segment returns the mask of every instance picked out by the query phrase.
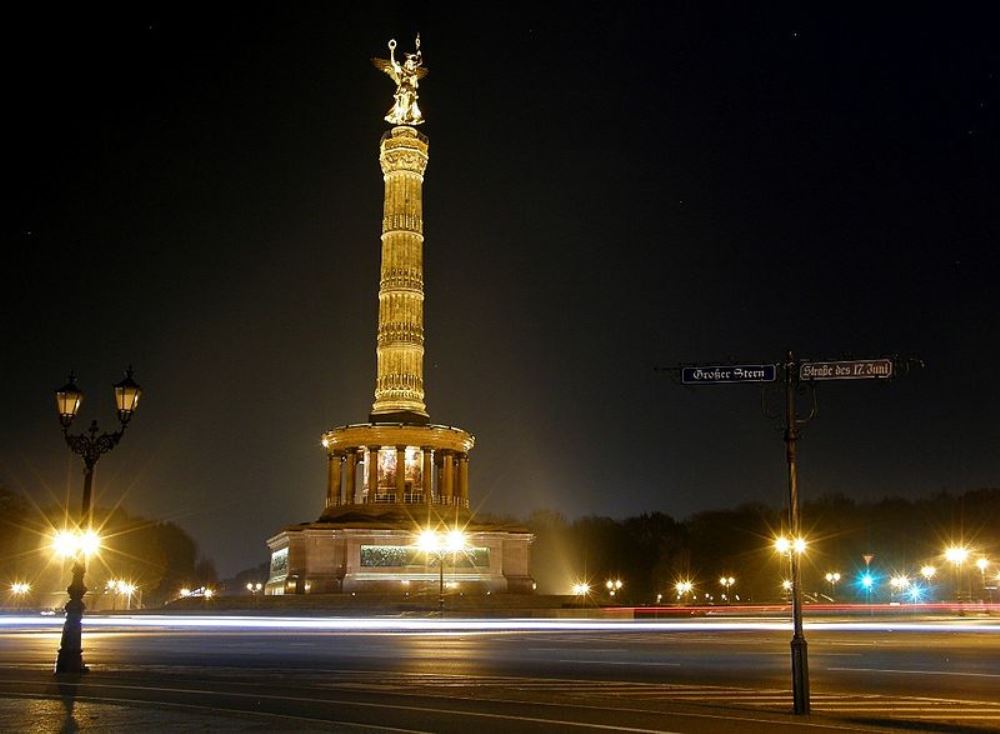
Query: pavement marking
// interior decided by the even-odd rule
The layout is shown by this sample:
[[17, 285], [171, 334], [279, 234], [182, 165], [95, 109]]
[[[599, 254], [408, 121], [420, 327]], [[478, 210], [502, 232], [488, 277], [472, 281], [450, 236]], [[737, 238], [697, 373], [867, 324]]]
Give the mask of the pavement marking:
[[[122, 698], [102, 696], [83, 695], [73, 695], [73, 700], [94, 703], [111, 703], [132, 706], [160, 707], [206, 711], [220, 716], [233, 715], [277, 718], [370, 730], [393, 732], [400, 734], [435, 734], [429, 730], [406, 729], [388, 726], [310, 717], [252, 710], [221, 709], [216, 706]], [[10, 697], [62, 701], [64, 697], [60, 695], [0, 691], [0, 695]]]
[[[321, 703], [368, 708], [384, 708], [440, 714], [462, 715], [505, 719], [516, 718], [502, 715], [463, 711], [459, 709], [448, 709], [361, 702], [352, 699], [346, 700], [283, 696], [272, 694], [244, 693], [198, 689], [183, 689], [108, 683], [104, 684], [87, 682], [79, 684], [99, 688], [111, 688], [226, 696], [242, 698], [271, 699], [287, 701]], [[684, 718], [762, 724], [790, 725], [788, 720], [768, 718], [764, 715], [755, 717], [695, 712], [681, 712], [673, 711], [668, 714], [675, 718]], [[631, 728], [539, 718], [538, 723], [563, 724], [576, 727], [628, 732], [632, 734], [682, 734], [678, 732]], [[643, 714], [663, 714], [655, 710], [614, 706], [603, 706], [574, 701], [571, 708], [608, 712]], [[820, 729], [830, 731], [857, 731], [856, 727], [834, 722], [815, 722], [795, 721], [797, 729]], [[518, 701], [534, 706], [545, 708], [567, 708], [567, 703]], [[143, 699], [121, 699], [123, 703], [145, 703], [150, 705], [162, 705], [158, 701]], [[115, 701], [119, 699], [88, 696], [87, 700], [98, 702], [102, 700]], [[503, 699], [465, 699], [473, 701], [503, 703]], [[242, 713], [243, 709], [221, 709], [216, 706], [212, 710]], [[0, 678], [0, 682], [24, 684], [23, 679], [5, 680]], [[189, 706], [193, 708], [207, 708], [191, 704], [176, 704], [164, 703], [163, 705]], [[379, 671], [358, 671], [374, 676], [379, 675]], [[523, 722], [535, 721], [529, 717], [519, 717]], [[414, 674], [423, 677], [437, 677], [433, 674]], [[764, 708], [761, 713], [775, 713]], [[379, 727], [354, 723], [357, 726]], [[518, 679], [507, 676], [508, 681]], [[397, 730], [409, 734], [409, 730]], [[454, 677], [458, 674], [443, 674]], [[434, 696], [437, 701], [442, 696]], [[276, 716], [283, 714], [265, 714]]]
[[564, 663], [581, 664], [617, 665], [638, 666], [655, 666], [680, 667], [682, 663], [666, 662], [651, 662], [629, 661], [615, 661], [584, 659], [559, 659], [554, 662]]
[[[354, 700], [336, 700], [317, 698], [297, 697], [258, 693], [246, 693], [160, 687], [86, 683], [73, 685], [82, 686], [158, 692], [179, 693], [288, 701], [304, 703], [325, 704], [374, 709], [386, 709], [444, 715], [491, 719], [562, 726], [605, 731], [627, 732], [631, 734], [684, 734], [673, 730], [630, 727], [539, 717], [519, 716], [513, 715], [397, 704], [362, 702]], [[217, 706], [206, 706], [134, 699], [126, 699], [78, 694], [73, 697], [79, 700], [123, 702], [133, 705], [139, 704], [172, 705], [211, 710], [243, 713], [243, 709], [221, 708]], [[353, 726], [358, 728], [381, 729], [409, 734], [433, 734], [427, 731], [394, 728], [353, 722]], [[268, 713], [264, 715], [338, 724], [343, 722], [337, 721]], [[62, 700], [62, 696], [51, 696], [27, 693], [27, 697]]]
[[[453, 673], [399, 672], [386, 675], [383, 671], [338, 669], [326, 671], [340, 676], [341, 680], [312, 681], [315, 690], [368, 691], [437, 699], [449, 697], [467, 701], [500, 703], [510, 701], [541, 707], [567, 707], [652, 714], [652, 709], [589, 705], [578, 699], [605, 695], [611, 700], [725, 706], [763, 713], [786, 712], [790, 707], [791, 691], [783, 689], [758, 689], [684, 684], [542, 678], [522, 678], [511, 676], [471, 676]], [[877, 716], [882, 721], [1000, 721], [1000, 703], [925, 697], [897, 697], [880, 694], [844, 694], [816, 693], [811, 697], [814, 713], [846, 719]], [[571, 704], [524, 700], [515, 696], [533, 692], [565, 695], [577, 700]], [[677, 713], [682, 716], [733, 721], [743, 720], [761, 723], [768, 720], [708, 714]], [[287, 696], [231, 693], [225, 688], [218, 695], [314, 701], [324, 701], [320, 698], [299, 699]], [[542, 719], [554, 725], [599, 728], [589, 724]], [[454, 716], [478, 714], [450, 709], [430, 709]], [[379, 704], [343, 701], [344, 705], [375, 706]], [[428, 694], [428, 686], [438, 687], [438, 693]], [[442, 696], [441, 687], [456, 691]], [[850, 728], [816, 724], [818, 728]], [[132, 686], [105, 685], [111, 688], [128, 688]], [[521, 718], [526, 723], [534, 722], [531, 717]], [[229, 684], [243, 685], [236, 681], [225, 681]], [[873, 672], [886, 672], [876, 669], [864, 669]], [[194, 694], [211, 692], [191, 690]], [[461, 688], [470, 689], [465, 696]]]
[[830, 667], [826, 669], [830, 671], [855, 672], [892, 673], [900, 674], [923, 675], [932, 675], [974, 677], [993, 678], [1000, 678], [1000, 674], [981, 673], [949, 671], [915, 670], [872, 668], [866, 668]]

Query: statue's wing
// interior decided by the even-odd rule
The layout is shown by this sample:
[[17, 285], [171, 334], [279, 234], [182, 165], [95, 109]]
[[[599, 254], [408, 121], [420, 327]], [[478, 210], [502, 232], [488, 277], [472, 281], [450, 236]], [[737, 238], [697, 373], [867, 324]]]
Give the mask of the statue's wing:
[[372, 58], [371, 60], [374, 66], [391, 77], [393, 76], [394, 72], [392, 63], [388, 60], [380, 58]]
[[419, 66], [414, 72], [414, 74], [418, 80], [423, 78], [427, 76], [429, 72], [428, 68], [423, 66]]

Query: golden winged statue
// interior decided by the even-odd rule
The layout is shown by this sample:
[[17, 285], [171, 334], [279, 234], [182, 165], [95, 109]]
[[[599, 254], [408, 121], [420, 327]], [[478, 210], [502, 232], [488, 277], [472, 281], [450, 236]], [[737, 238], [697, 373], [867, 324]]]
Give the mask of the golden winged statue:
[[387, 43], [390, 53], [390, 59], [372, 58], [374, 66], [388, 75], [396, 84], [395, 103], [384, 118], [388, 122], [398, 125], [421, 125], [424, 120], [418, 105], [418, 81], [428, 74], [428, 69], [423, 66], [422, 53], [420, 49], [420, 38], [418, 33], [415, 43], [416, 48], [415, 53], [405, 53], [403, 63], [397, 61], [394, 53], [397, 45], [394, 38]]

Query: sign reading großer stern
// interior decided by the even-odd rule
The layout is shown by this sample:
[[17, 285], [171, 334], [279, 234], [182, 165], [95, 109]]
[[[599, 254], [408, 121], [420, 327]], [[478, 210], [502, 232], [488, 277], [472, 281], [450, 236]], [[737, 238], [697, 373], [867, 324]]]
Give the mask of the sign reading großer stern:
[[887, 379], [893, 375], [893, 363], [891, 359], [885, 358], [878, 359], [813, 362], [801, 362], [800, 367], [800, 380], [840, 380], [863, 379]]
[[773, 363], [763, 365], [734, 365], [712, 366], [682, 367], [681, 380], [683, 384], [728, 384], [773, 382], [776, 378], [776, 367]]

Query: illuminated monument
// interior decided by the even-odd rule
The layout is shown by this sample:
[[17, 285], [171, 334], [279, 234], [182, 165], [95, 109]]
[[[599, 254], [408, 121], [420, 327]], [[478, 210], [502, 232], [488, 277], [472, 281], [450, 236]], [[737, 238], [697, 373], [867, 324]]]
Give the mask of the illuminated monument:
[[426, 75], [418, 35], [415, 52], [400, 63], [395, 56], [396, 41], [389, 41], [390, 59], [372, 59], [396, 84], [395, 103], [384, 119], [395, 125], [381, 137], [379, 158], [384, 180], [375, 397], [368, 423], [346, 425], [331, 429], [321, 437], [328, 454], [326, 506], [318, 521], [286, 527], [267, 541], [272, 556], [268, 594], [410, 591], [439, 584], [438, 560], [417, 548], [418, 534], [429, 529], [441, 532], [457, 529], [465, 531], [465, 549], [445, 558], [449, 583], [468, 593], [531, 592], [533, 585], [528, 566], [528, 547], [533, 537], [523, 528], [477, 523], [470, 512], [469, 455], [476, 439], [461, 428], [431, 424], [424, 399], [423, 246], [422, 186], [428, 161], [428, 139], [414, 128], [424, 122], [418, 103], [418, 81]]

